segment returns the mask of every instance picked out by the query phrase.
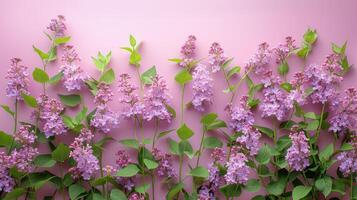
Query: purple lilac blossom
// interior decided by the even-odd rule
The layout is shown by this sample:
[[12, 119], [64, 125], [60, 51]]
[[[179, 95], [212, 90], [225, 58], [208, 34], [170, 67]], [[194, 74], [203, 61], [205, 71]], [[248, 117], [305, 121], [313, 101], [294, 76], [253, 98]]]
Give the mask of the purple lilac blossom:
[[[125, 167], [132, 162], [129, 156], [125, 151], [121, 150], [119, 150], [116, 155], [117, 155], [116, 165], [117, 171]], [[116, 177], [117, 182], [125, 188], [126, 190], [131, 191], [134, 187], [134, 181], [132, 177]]]
[[349, 176], [352, 174], [357, 172], [357, 151], [356, 153], [357, 145], [357, 133], [355, 132], [354, 131], [351, 135], [351, 139], [350, 144], [352, 145], [353, 149], [349, 151], [342, 152], [337, 156], [337, 160], [341, 162], [340, 163], [339, 169], [345, 177]]
[[134, 192], [130, 194], [128, 198], [128, 200], [145, 200], [145, 196], [139, 193], [135, 192]]
[[293, 51], [296, 47], [295, 43], [294, 45], [295, 40], [290, 36], [289, 36], [285, 38], [285, 43], [281, 44], [280, 44], [275, 48], [273, 50], [277, 57], [276, 63], [281, 63], [285, 62], [287, 58]]
[[209, 71], [205, 65], [200, 63], [195, 67], [193, 74], [192, 73], [193, 81], [193, 97], [192, 101], [191, 101], [194, 108], [198, 111], [204, 111], [205, 109], [204, 105], [206, 104], [210, 104], [212, 103], [213, 95], [213, 79], [212, 79]]
[[199, 188], [198, 195], [198, 200], [214, 200], [216, 199], [213, 192], [210, 190], [209, 186], [205, 185], [203, 185]]
[[8, 70], [6, 75], [5, 77], [8, 81], [6, 89], [6, 96], [15, 98], [18, 100], [22, 100], [22, 98], [21, 93], [28, 94], [29, 94], [28, 88], [29, 84], [29, 80], [28, 75], [29, 77], [28, 69], [27, 67], [20, 64], [21, 60], [22, 59], [16, 58], [12, 58], [11, 61], [10, 69]]
[[292, 88], [293, 88], [290, 92], [287, 97], [287, 101], [286, 105], [291, 109], [293, 108], [295, 102], [299, 105], [301, 106], [306, 104], [307, 102], [304, 85], [308, 80], [305, 74], [301, 72], [296, 72], [293, 77], [293, 79], [291, 82]]
[[74, 142], [70, 145], [71, 150], [72, 149], [70, 153], [70, 157], [74, 159], [76, 163], [76, 166], [72, 167], [69, 171], [73, 172], [74, 177], [72, 178], [83, 178], [83, 180], [90, 180], [93, 176], [99, 169], [99, 162], [98, 160], [93, 154], [92, 146], [90, 144], [91, 141], [94, 136], [92, 132], [88, 129], [86, 128], [82, 128], [80, 136], [76, 137]]
[[259, 141], [261, 134], [256, 128], [252, 127], [251, 127], [248, 129], [243, 131], [243, 133], [241, 136], [237, 137], [236, 142], [242, 146], [249, 151], [250, 156], [254, 156], [258, 154], [260, 144]]
[[168, 105], [170, 101], [170, 97], [168, 93], [168, 88], [166, 82], [162, 77], [157, 75], [157, 76], [153, 78], [153, 81], [147, 93], [144, 98], [145, 110], [144, 116], [143, 116], [145, 120], [149, 121], [153, 119], [166, 120], [170, 123], [172, 118], [172, 115], [167, 108], [167, 104]]
[[232, 105], [228, 105], [226, 109], [229, 113], [230, 118], [228, 124], [231, 129], [237, 132], [241, 132], [239, 131], [245, 132], [250, 129], [251, 126], [253, 126], [255, 121], [254, 116], [250, 109], [247, 102], [248, 100], [248, 96], [242, 96], [240, 100], [240, 106], [237, 106], [233, 107]]
[[6, 155], [5, 152], [0, 152], [0, 192], [4, 191], [5, 192], [10, 192], [13, 188], [15, 185], [15, 180], [9, 175], [9, 171], [11, 167], [11, 160], [10, 156]]
[[31, 126], [29, 125], [22, 125], [19, 129], [14, 135], [14, 140], [24, 145], [30, 145], [34, 143], [37, 137], [34, 132], [34, 130], [31, 130]]
[[246, 71], [252, 70], [256, 73], [255, 74], [259, 75], [263, 74], [267, 72], [267, 70], [266, 68], [269, 63], [271, 60], [272, 55], [272, 51], [269, 47], [269, 43], [268, 45], [266, 42], [260, 44], [258, 50], [248, 61], [245, 68]]
[[177, 176], [177, 175], [172, 163], [173, 161], [173, 159], [171, 155], [166, 153], [161, 152], [159, 149], [155, 148], [152, 151], [152, 153], [155, 159], [159, 164], [156, 170], [156, 174], [157, 173], [159, 177], [173, 178]]
[[19, 171], [28, 173], [33, 171], [34, 169], [34, 165], [33, 167], [32, 163], [34, 159], [39, 153], [37, 148], [31, 146], [27, 146], [25, 145], [18, 149], [14, 149], [12, 153], [11, 154], [11, 162]]
[[228, 162], [226, 163], [227, 171], [226, 175], [224, 177], [227, 184], [246, 184], [248, 180], [248, 176], [250, 172], [246, 162], [248, 161], [247, 157], [237, 149], [236, 148], [232, 148], [232, 153], [230, 158]]
[[63, 76], [62, 80], [64, 85], [67, 90], [68, 91], [79, 90], [85, 85], [85, 81], [89, 79], [89, 76], [78, 66], [77, 62], [81, 61], [78, 57], [78, 55], [74, 49], [72, 45], [66, 45], [64, 48], [64, 53], [62, 57], [62, 61], [63, 63], [61, 67], [60, 68], [63, 74]]
[[222, 162], [226, 159], [225, 156], [226, 158], [226, 153], [224, 149], [223, 148], [215, 147], [212, 152], [211, 154], [211, 158], [212, 157], [214, 162]]
[[330, 118], [329, 121], [330, 126], [329, 131], [336, 133], [345, 133], [349, 130], [355, 129], [357, 126], [357, 90], [354, 88], [350, 88], [345, 91], [345, 94], [338, 104], [338, 105], [333, 107], [332, 112], [334, 113], [333, 117]]
[[65, 34], [66, 28], [67, 30], [65, 23], [65, 17], [61, 15], [59, 15], [58, 14], [57, 19], [52, 19], [48, 27], [46, 28], [55, 33], [56, 38], [57, 37], [63, 37]]
[[193, 60], [193, 59], [195, 52], [196, 46], [195, 41], [196, 43], [196, 37], [192, 35], [190, 35], [185, 43], [181, 48], [182, 60], [179, 64], [179, 66], [184, 67], [188, 67], [189, 65]]
[[[58, 135], [60, 135], [66, 133], [67, 131], [66, 127], [62, 119], [61, 114], [64, 109], [62, 105], [58, 100], [54, 99], [49, 99], [49, 97], [45, 95], [41, 95], [37, 100], [37, 101], [39, 105], [39, 111], [38, 115], [39, 119], [39, 126], [40, 128], [44, 133], [47, 138], [51, 136]], [[36, 112], [34, 116], [37, 116]]]
[[135, 92], [138, 88], [128, 81], [132, 78], [127, 74], [121, 74], [118, 81], [119, 85], [119, 93], [122, 94], [119, 100], [121, 104], [122, 103], [126, 105], [125, 106], [122, 112], [122, 114], [125, 118], [129, 119], [138, 116], [142, 115], [145, 108], [144, 103], [140, 102], [139, 97]]
[[218, 72], [223, 64], [227, 59], [228, 58], [224, 56], [224, 51], [220, 45], [219, 43], [215, 42], [211, 45], [209, 52], [209, 61], [208, 61], [211, 68], [212, 73]]
[[308, 140], [304, 132], [305, 131], [297, 131], [293, 130], [290, 134], [289, 136], [292, 142], [291, 146], [287, 151], [285, 158], [287, 160], [288, 164], [292, 170], [298, 171], [302, 171], [307, 167], [310, 165], [309, 160], [310, 152], [310, 148], [308, 142]]

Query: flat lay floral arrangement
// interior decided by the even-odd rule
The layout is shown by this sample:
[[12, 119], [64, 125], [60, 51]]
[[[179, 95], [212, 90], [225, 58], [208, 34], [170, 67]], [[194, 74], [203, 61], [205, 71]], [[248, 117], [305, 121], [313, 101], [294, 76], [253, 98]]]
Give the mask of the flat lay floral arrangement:
[[[235, 65], [233, 58], [226, 55], [219, 43], [212, 43], [207, 56], [201, 59], [195, 56], [197, 38], [191, 34], [181, 48], [180, 55], [173, 55], [168, 62], [175, 62], [180, 70], [173, 78], [181, 89], [181, 93], [173, 98], [180, 98], [180, 107], [176, 109], [170, 103], [171, 95], [166, 81], [154, 66], [143, 72], [140, 67], [142, 55], [139, 42], [130, 34], [128, 46], [121, 48], [129, 54], [129, 63], [137, 72], [137, 77], [132, 77], [126, 73], [116, 74], [110, 66], [111, 53], [100, 53], [91, 60], [101, 76], [91, 76], [81, 69], [79, 56], [70, 42], [64, 16], [59, 16], [50, 22], [45, 33], [51, 49], [42, 50], [33, 45], [34, 52], [41, 59], [43, 66], [34, 68], [32, 72], [20, 58], [11, 59], [6, 77], [7, 83], [6, 96], [13, 99], [14, 105], [0, 105], [13, 121], [13, 133], [0, 132], [0, 197], [7, 200], [16, 199], [37, 199], [38, 191], [43, 187], [49, 187], [54, 193], [43, 199], [109, 199], [114, 200], [175, 199], [200, 200], [223, 199], [238, 199], [243, 191], [255, 193], [254, 200], [274, 199], [357, 199], [356, 173], [357, 169], [357, 135], [355, 131], [357, 123], [357, 90], [353, 87], [340, 92], [339, 86], [351, 67], [345, 53], [348, 44], [332, 44], [331, 52], [322, 63], [306, 64], [288, 80], [289, 58], [295, 56], [305, 61], [314, 48], [318, 35], [315, 29], [308, 29], [303, 35], [303, 42], [297, 45], [292, 37], [286, 37], [282, 43], [273, 48], [267, 43], [260, 43], [256, 53], [242, 66]], [[208, 113], [207, 109], [213, 101], [215, 95], [228, 95], [225, 110], [227, 120], [223, 120], [215, 113]], [[195, 133], [185, 122], [185, 109], [193, 109], [201, 114], [202, 131]], [[116, 141], [112, 136], [116, 134], [114, 130], [124, 119], [133, 122], [133, 127], [126, 135], [127, 139]], [[106, 165], [101, 161], [108, 143], [118, 144], [118, 150], [115, 156], [116, 165]], [[219, 94], [213, 93], [214, 73], [223, 78], [228, 86]], [[34, 110], [27, 122], [18, 120], [20, 103]], [[80, 92], [89, 89], [95, 107], [91, 108], [83, 103]], [[48, 90], [55, 85], [65, 88], [67, 93], [49, 97]], [[28, 84], [42, 84], [41, 96], [33, 96]], [[154, 124], [151, 138], [144, 138], [143, 131], [149, 122]], [[48, 74], [46, 67], [56, 61], [58, 68], [58, 74]], [[200, 135], [200, 145], [195, 149], [189, 141], [194, 134]], [[116, 99], [123, 106], [123, 110], [113, 110], [108, 104]], [[173, 123], [176, 119], [180, 126], [162, 131], [161, 125]], [[72, 135], [74, 140], [69, 143], [59, 140], [59, 135]], [[323, 146], [318, 143], [322, 138], [333, 137], [333, 142]], [[157, 146], [158, 140], [166, 140], [169, 152]], [[154, 192], [160, 187], [167, 188], [166, 196], [159, 196]], [[270, 126], [258, 124], [258, 117], [271, 120]], [[199, 160], [203, 154], [211, 155], [209, 163]], [[79, 111], [74, 115], [65, 111], [76, 106]], [[50, 151], [42, 152], [38, 149], [40, 145], [48, 146]], [[243, 85], [250, 89], [246, 94], [239, 94]], [[59, 169], [60, 173], [50, 172], [55, 168]], [[184, 101], [185, 97], [192, 100], [188, 102]], [[319, 112], [311, 111], [312, 106]]]

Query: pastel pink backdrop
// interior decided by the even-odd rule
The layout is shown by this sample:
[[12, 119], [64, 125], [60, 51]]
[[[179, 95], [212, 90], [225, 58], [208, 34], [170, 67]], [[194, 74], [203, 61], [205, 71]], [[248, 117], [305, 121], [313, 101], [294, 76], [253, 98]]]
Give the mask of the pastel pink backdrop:
[[[90, 57], [96, 55], [98, 51], [107, 52], [112, 50], [112, 60], [110, 66], [114, 68], [117, 75], [126, 72], [134, 75], [133, 67], [128, 65], [128, 54], [119, 48], [128, 44], [128, 34], [136, 35], [137, 40], [143, 42], [141, 50], [143, 59], [141, 70], [144, 71], [153, 65], [157, 66], [159, 74], [163, 75], [167, 81], [173, 97], [172, 103], [178, 112], [179, 108], [179, 88], [173, 77], [180, 68], [166, 60], [170, 58], [177, 57], [181, 46], [189, 34], [193, 34], [197, 36], [198, 57], [205, 57], [211, 43], [217, 41], [223, 46], [226, 56], [235, 57], [234, 63], [243, 66], [247, 60], [256, 50], [258, 44], [265, 41], [274, 46], [284, 41], [285, 37], [291, 35], [300, 44], [303, 33], [309, 27], [316, 28], [319, 35], [318, 40], [307, 63], [321, 63], [325, 55], [331, 52], [330, 47], [331, 41], [340, 44], [348, 40], [347, 54], [351, 64], [357, 64], [357, 37], [356, 11], [357, 2], [352, 0], [346, 1], [320, 0], [311, 1], [307, 0], [294, 1], [278, 0], [260, 1], [256, 0], [244, 1], [231, 0], [223, 1], [210, 0], [200, 1], [185, 0], [175, 1], [160, 0], [150, 1], [75, 1], [67, 0], [57, 1], [25, 0], [17, 1], [1, 1], [0, 6], [0, 63], [2, 67], [0, 74], [2, 80], [9, 66], [9, 60], [13, 57], [19, 57], [23, 59], [23, 63], [32, 69], [37, 66], [42, 66], [38, 56], [33, 52], [32, 45], [45, 49], [49, 49], [49, 41], [43, 33], [50, 19], [61, 13], [67, 18], [68, 35], [72, 36], [71, 42], [78, 51], [82, 59], [81, 66], [91, 75], [98, 76]], [[208, 111], [218, 112], [221, 118], [227, 119], [223, 110], [227, 101], [228, 95], [221, 92], [226, 86], [222, 74], [215, 74], [215, 92], [214, 103]], [[200, 136], [200, 114], [192, 110], [186, 110], [185, 120], [197, 133], [191, 140], [197, 149]], [[133, 137], [132, 132], [132, 123], [123, 120], [119, 128], [109, 134], [117, 139]], [[115, 152], [122, 147], [117, 143], [111, 143], [106, 147], [104, 160], [104, 164], [115, 164]], [[356, 79], [357, 73], [354, 67], [347, 76], [341, 88], [357, 86]], [[1, 125], [0, 129], [8, 132], [12, 131], [12, 121], [4, 111], [0, 116]], [[12, 100], [4, 96], [5, 92], [6, 81], [2, 81], [0, 85], [1, 103], [12, 105]], [[291, 66], [291, 71], [297, 71], [303, 67], [303, 62], [297, 58], [291, 58], [289, 62]], [[30, 110], [21, 105], [20, 120], [29, 120]], [[37, 96], [41, 90], [39, 84], [31, 82], [31, 92]], [[55, 86], [49, 89], [53, 95], [57, 93], [65, 93], [62, 87]], [[159, 199], [164, 199], [165, 188], [160, 186], [157, 190]], [[151, 138], [153, 131], [152, 124], [147, 124], [146, 136]], [[49, 67], [49, 73], [53, 75], [59, 69], [57, 63]], [[167, 139], [162, 139], [158, 146], [163, 149], [167, 149]], [[209, 161], [207, 151], [202, 160], [202, 165], [207, 165]], [[244, 192], [241, 199], [251, 198], [254, 194]], [[177, 119], [171, 126], [163, 125], [162, 130], [172, 127], [177, 127]], [[242, 86], [239, 91], [239, 95], [244, 94], [246, 87]], [[121, 106], [114, 102], [113, 107], [119, 111]], [[50, 186], [42, 194], [51, 194]], [[186, 95], [186, 103], [190, 100], [190, 91]], [[87, 98], [85, 102], [90, 103], [91, 99]], [[85, 96], [89, 98], [88, 92], [84, 92]], [[327, 138], [322, 144], [331, 140]], [[117, 83], [112, 89], [116, 90]], [[175, 137], [175, 133], [168, 137]], [[66, 137], [67, 142], [72, 141]]]

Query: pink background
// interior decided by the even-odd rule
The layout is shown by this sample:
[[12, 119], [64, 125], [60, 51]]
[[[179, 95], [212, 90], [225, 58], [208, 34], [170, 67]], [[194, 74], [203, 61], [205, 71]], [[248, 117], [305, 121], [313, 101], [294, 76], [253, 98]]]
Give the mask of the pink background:
[[[284, 41], [285, 36], [291, 36], [296, 39], [298, 46], [306, 29], [310, 27], [316, 28], [319, 35], [318, 40], [307, 63], [321, 63], [325, 55], [331, 52], [330, 47], [331, 42], [341, 44], [348, 39], [347, 55], [351, 64], [357, 63], [357, 58], [354, 54], [357, 50], [356, 1], [311, 0], [290, 1], [282, 0], [256, 1], [258, 0], [242, 1], [233, 0], [221, 1], [212, 0], [198, 1], [187, 0], [175, 1], [160, 0], [139, 2], [114, 0], [108, 1], [75, 1], [67, 0], [57, 1], [23, 0], [21, 1], [0, 1], [0, 23], [1, 27], [0, 36], [0, 63], [2, 67], [0, 77], [4, 79], [11, 57], [21, 57], [25, 65], [31, 68], [42, 66], [40, 60], [31, 48], [33, 44], [42, 49], [49, 49], [49, 41], [43, 33], [50, 20], [58, 14], [63, 14], [67, 18], [68, 35], [72, 36], [71, 44], [75, 46], [79, 53], [82, 60], [81, 66], [91, 75], [98, 77], [99, 73], [95, 69], [90, 57], [96, 55], [99, 50], [103, 52], [112, 51], [112, 61], [110, 65], [115, 71], [117, 75], [126, 72], [134, 74], [133, 67], [128, 65], [128, 54], [118, 47], [128, 45], [128, 34], [134, 34], [138, 40], [143, 42], [141, 50], [143, 57], [141, 70], [143, 71], [154, 65], [168, 82], [171, 93], [174, 97], [172, 103], [178, 112], [179, 108], [179, 87], [174, 80], [174, 76], [180, 68], [166, 60], [169, 58], [178, 57], [180, 48], [189, 34], [197, 35], [198, 57], [205, 57], [212, 42], [217, 41], [223, 46], [226, 56], [235, 57], [234, 63], [243, 66], [247, 60], [256, 50], [258, 44], [265, 41], [274, 46]], [[228, 95], [221, 92], [226, 86], [221, 73], [215, 75], [215, 95], [214, 102], [209, 111], [218, 112], [223, 119], [227, 118], [222, 108], [226, 105]], [[200, 136], [200, 130], [199, 119], [201, 114], [189, 109], [185, 116], [185, 120], [197, 133], [191, 140], [197, 149]], [[118, 139], [123, 138], [132, 138], [132, 123], [122, 120], [121, 127], [109, 134]], [[105, 164], [113, 164], [116, 151], [122, 147], [117, 143], [110, 143], [107, 147], [105, 153]], [[357, 72], [353, 68], [345, 79], [342, 88], [357, 86], [356, 80]], [[1, 113], [0, 118], [2, 122], [1, 129], [10, 133], [12, 129], [12, 121], [6, 113]], [[293, 57], [289, 61], [292, 72], [303, 68], [303, 61]], [[0, 85], [1, 103], [11, 105], [12, 101], [4, 96], [6, 81], [2, 81]], [[30, 111], [22, 104], [20, 118], [28, 121]], [[31, 90], [34, 95], [38, 95], [40, 91], [40, 84], [32, 82]], [[60, 87], [50, 87], [53, 94], [66, 92]], [[49, 72], [52, 76], [58, 69], [59, 65], [49, 66]], [[153, 130], [147, 123], [146, 137], [151, 137]], [[159, 146], [166, 150], [167, 146], [166, 139], [159, 141]], [[208, 164], [208, 151], [201, 163]], [[164, 197], [164, 188], [156, 189], [162, 194], [157, 197]], [[119, 111], [121, 106], [114, 102], [113, 107]], [[250, 198], [252, 194], [245, 192], [243, 197]], [[186, 102], [190, 101], [190, 93], [186, 93]], [[239, 95], [244, 94], [245, 86], [239, 91]], [[171, 127], [177, 127], [178, 120], [175, 120]], [[42, 193], [51, 194], [51, 190], [47, 190]], [[169, 126], [161, 126], [162, 131]], [[92, 101], [87, 97], [86, 102]], [[174, 133], [169, 137], [175, 137]]]

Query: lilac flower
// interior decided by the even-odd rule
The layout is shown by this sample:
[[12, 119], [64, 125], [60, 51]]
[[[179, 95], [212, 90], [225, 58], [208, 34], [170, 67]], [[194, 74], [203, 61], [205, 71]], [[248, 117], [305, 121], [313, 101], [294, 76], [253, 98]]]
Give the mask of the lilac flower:
[[143, 196], [142, 194], [135, 192], [134, 192], [130, 194], [128, 198], [128, 200], [145, 200], [144, 194]]
[[96, 111], [91, 120], [91, 126], [95, 127], [99, 132], [104, 133], [108, 133], [114, 128], [118, 127], [119, 123], [119, 118], [118, 114], [112, 111], [106, 106], [97, 106]]
[[277, 59], [276, 61], [279, 65], [279, 63], [283, 63], [296, 47], [295, 43], [294, 45], [295, 40], [290, 36], [289, 36], [285, 38], [285, 42], [284, 44], [280, 44], [275, 48], [273, 50], [276, 55], [277, 55]]
[[109, 102], [113, 100], [114, 95], [108, 84], [103, 83], [99, 83], [97, 87], [97, 92], [94, 98], [94, 103], [97, 105], [105, 105]]
[[13, 58], [12, 60], [11, 58], [11, 64], [10, 68], [7, 72], [6, 78], [8, 81], [6, 89], [6, 95], [9, 97], [13, 97], [17, 99], [18, 100], [22, 100], [22, 98], [21, 93], [28, 94], [29, 94], [28, 88], [29, 82], [29, 80], [28, 75], [29, 77], [28, 69], [27, 67], [20, 64], [21, 60], [21, 59], [17, 58]]
[[226, 165], [227, 167], [227, 172], [225, 176], [224, 176], [227, 183], [228, 184], [246, 184], [248, 180], [249, 170], [249, 168], [246, 163], [248, 160], [246, 156], [242, 153], [238, 152], [239, 151], [235, 152], [233, 149], [233, 152], [229, 160]]
[[31, 126], [29, 125], [22, 125], [19, 129], [14, 135], [14, 140], [24, 145], [30, 145], [34, 143], [37, 137], [32, 129], [31, 131]]
[[211, 45], [209, 52], [209, 61], [208, 61], [211, 67], [213, 73], [218, 72], [225, 61], [226, 61], [227, 57], [224, 56], [224, 52], [219, 43], [215, 42]]
[[240, 100], [240, 106], [233, 107], [229, 104], [226, 109], [229, 113], [230, 118], [229, 121], [229, 127], [233, 130], [237, 132], [243, 131], [245, 132], [253, 125], [255, 121], [254, 116], [250, 109], [247, 102], [248, 100], [248, 96], [243, 96]]
[[291, 146], [287, 151], [285, 158], [289, 164], [290, 168], [296, 171], [302, 171], [311, 164], [309, 162], [310, 150], [308, 140], [303, 131], [298, 132], [294, 130], [289, 136], [292, 141], [292, 145]]
[[147, 94], [144, 98], [145, 106], [145, 108], [144, 119], [148, 121], [153, 120], [151, 119], [156, 118], [160, 120], [166, 120], [171, 123], [172, 116], [170, 112], [168, 110], [166, 105], [168, 105], [170, 96], [167, 94], [168, 88], [165, 80], [160, 76], [155, 76], [157, 77], [153, 78], [153, 82], [150, 87]]
[[77, 178], [82, 177], [84, 181], [85, 180], [90, 180], [93, 176], [99, 169], [99, 164], [98, 160], [93, 154], [92, 146], [89, 144], [94, 136], [93, 137], [93, 133], [88, 129], [84, 128], [81, 131], [81, 133], [70, 146], [73, 149], [70, 153], [70, 157], [74, 159], [76, 162], [76, 166], [72, 167], [69, 171], [74, 172], [74, 178]]
[[357, 121], [357, 90], [354, 88], [350, 88], [345, 91], [345, 95], [336, 107], [332, 110], [334, 114], [332, 118], [329, 120], [330, 126], [329, 131], [336, 133], [343, 133], [347, 132], [348, 129], [355, 129], [357, 126], [356, 127]]
[[337, 156], [337, 160], [341, 162], [340, 163], [339, 169], [345, 177], [346, 177], [357, 172], [357, 151], [356, 153], [357, 145], [357, 134], [356, 132], [352, 132], [351, 137], [351, 139], [349, 143], [352, 145], [353, 149], [349, 151], [342, 152]]
[[223, 148], [215, 147], [212, 152], [211, 155], [212, 159], [213, 157], [214, 162], [223, 162], [225, 159], [226, 153]]
[[[116, 155], [117, 155], [116, 166], [117, 166], [117, 170], [119, 170], [127, 166], [131, 161], [129, 156], [125, 151], [121, 150], [119, 150]], [[134, 181], [132, 177], [127, 178], [125, 177], [116, 177], [117, 182], [125, 188], [126, 190], [131, 191], [134, 187]]]
[[119, 91], [122, 95], [120, 99], [118, 100], [122, 103], [126, 105], [122, 113], [122, 115], [126, 118], [132, 118], [136, 116], [142, 115], [145, 108], [144, 104], [140, 102], [139, 97], [135, 92], [138, 88], [133, 85], [129, 81], [131, 77], [127, 74], [121, 74], [118, 83], [119, 81]]
[[206, 66], [202, 64], [198, 64], [195, 68], [192, 76], [193, 78], [193, 95], [192, 104], [196, 110], [201, 111], [205, 111], [204, 104], [210, 104], [212, 103], [213, 93], [213, 80], [210, 75], [210, 73]]
[[247, 64], [246, 65], [246, 70], [253, 70], [256, 74], [260, 75], [266, 73], [267, 69], [266, 70], [266, 65], [269, 64], [270, 61], [272, 56], [272, 50], [270, 50], [269, 46], [270, 45], [264, 42], [260, 44], [257, 52], [249, 59]]
[[159, 165], [156, 170], [157, 173], [159, 177], [173, 178], [177, 176], [177, 175], [172, 163], [173, 159], [171, 155], [166, 153], [161, 152], [161, 151], [156, 148], [155, 147], [152, 151], [152, 153], [155, 159], [159, 164]]
[[55, 36], [57, 37], [61, 37], [65, 35], [64, 33], [66, 30], [67, 29], [65, 23], [64, 24], [65, 19], [64, 16], [60, 15], [59, 16], [58, 14], [57, 19], [52, 19], [51, 22], [47, 28], [48, 29], [53, 32], [54, 32]]
[[280, 87], [280, 81], [279, 77], [275, 77], [273, 76], [271, 71], [270, 71], [265, 74], [266, 78], [262, 80], [262, 81], [264, 85], [263, 93], [264, 97], [263, 101], [260, 105], [260, 107], [259, 107], [262, 112], [262, 117], [270, 117], [275, 116], [279, 121], [284, 120], [287, 116], [290, 110], [290, 107], [292, 107], [287, 104], [287, 94]]
[[322, 65], [311, 65], [306, 68], [304, 73], [306, 74], [312, 87], [313, 91], [310, 97], [313, 103], [325, 103], [329, 100], [333, 99], [336, 95], [336, 91], [335, 86], [343, 80], [343, 77], [337, 75], [342, 72], [342, 68], [339, 62], [340, 57], [336, 54], [329, 54]]
[[54, 99], [49, 99], [49, 97], [45, 95], [41, 95], [37, 100], [37, 101], [39, 105], [39, 113], [38, 113], [40, 129], [43, 131], [47, 138], [51, 136], [64, 134], [67, 130], [61, 116], [60, 116], [64, 108], [60, 102], [58, 100]]
[[19, 171], [28, 173], [33, 171], [34, 169], [32, 163], [36, 155], [37, 156], [39, 154], [38, 149], [30, 146], [24, 146], [20, 148], [13, 150], [11, 154], [11, 162]]
[[74, 49], [72, 45], [66, 45], [64, 48], [64, 54], [62, 58], [63, 65], [60, 67], [63, 74], [63, 83], [67, 91], [80, 90], [84, 85], [85, 81], [89, 79], [89, 77], [76, 63], [76, 61], [81, 61], [78, 57], [78, 55]]
[[9, 175], [9, 170], [11, 167], [11, 158], [4, 153], [6, 152], [0, 152], [0, 192], [4, 191], [5, 192], [10, 192], [13, 188], [15, 186], [15, 182], [13, 178]]
[[250, 156], [256, 156], [259, 150], [259, 140], [261, 136], [261, 133], [256, 129], [252, 127], [250, 127], [250, 128], [243, 131], [243, 134], [236, 139], [236, 142], [242, 146], [249, 151]]
[[183, 57], [181, 63], [180, 61], [179, 66], [184, 67], [188, 67], [188, 66], [193, 60], [193, 59], [195, 52], [196, 47], [195, 43], [196, 41], [196, 37], [192, 35], [190, 35], [185, 43], [181, 48], [181, 53]]
[[307, 101], [305, 93], [305, 89], [303, 85], [308, 81], [307, 78], [304, 73], [300, 72], [298, 72], [294, 74], [294, 78], [291, 83], [293, 88], [287, 96], [286, 103], [286, 104], [291, 110], [293, 107], [295, 102], [299, 105], [301, 106], [306, 104]]
[[198, 193], [198, 200], [215, 200], [216, 198], [214, 197], [214, 193], [212, 192], [208, 186], [204, 185], [200, 187]]
[[216, 166], [212, 163], [213, 164], [210, 164], [208, 168], [209, 174], [208, 180], [207, 180], [211, 189], [214, 191], [216, 191], [219, 187], [220, 185], [224, 183], [224, 178], [220, 176], [220, 173], [218, 167]]

